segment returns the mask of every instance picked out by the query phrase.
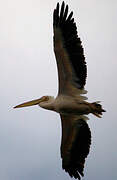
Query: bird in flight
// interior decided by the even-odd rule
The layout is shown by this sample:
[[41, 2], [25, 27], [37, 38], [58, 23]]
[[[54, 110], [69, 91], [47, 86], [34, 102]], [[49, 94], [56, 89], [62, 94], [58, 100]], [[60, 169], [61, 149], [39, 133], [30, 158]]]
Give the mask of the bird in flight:
[[58, 94], [56, 98], [52, 96], [44, 96], [38, 99], [23, 103], [14, 107], [15, 108], [19, 108], [28, 106], [37, 105], [45, 109], [54, 111], [60, 114], [62, 130], [61, 147], [62, 168], [67, 172], [70, 176], [80, 180], [83, 175], [85, 160], [88, 154], [90, 149], [91, 139], [91, 132], [87, 123], [87, 119], [88, 119], [87, 115], [91, 113], [101, 119], [102, 112], [105, 112], [100, 103], [96, 102], [91, 103], [87, 101], [87, 97], [84, 95], [88, 92], [84, 88], [86, 82], [87, 72], [87, 68], [84, 55], [82, 44], [77, 32], [77, 28], [73, 16], [73, 12], [68, 13], [68, 5], [65, 5], [64, 0], [60, 8], [59, 2], [53, 12], [53, 29], [54, 35], [53, 39], [54, 43], [54, 51], [56, 59], [56, 62], [58, 70], [58, 79], [59, 83]]

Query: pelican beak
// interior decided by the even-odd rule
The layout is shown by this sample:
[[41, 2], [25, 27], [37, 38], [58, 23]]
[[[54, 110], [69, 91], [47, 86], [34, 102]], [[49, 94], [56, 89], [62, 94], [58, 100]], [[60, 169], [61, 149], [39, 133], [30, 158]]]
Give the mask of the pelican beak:
[[41, 99], [38, 99], [26, 102], [16, 106], [13, 108], [20, 108], [30, 106], [37, 105], [44, 100], [42, 99], [44, 98], [39, 98]]

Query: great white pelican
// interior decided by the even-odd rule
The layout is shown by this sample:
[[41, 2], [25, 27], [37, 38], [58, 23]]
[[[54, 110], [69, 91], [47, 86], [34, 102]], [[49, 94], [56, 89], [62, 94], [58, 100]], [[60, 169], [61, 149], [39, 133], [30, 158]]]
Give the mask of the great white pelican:
[[99, 102], [95, 102], [91, 103], [86, 101], [88, 99], [84, 96], [87, 92], [84, 88], [86, 82], [87, 72], [87, 68], [84, 55], [82, 46], [81, 41], [78, 35], [77, 30], [76, 24], [73, 17], [73, 12], [68, 13], [68, 6], [63, 1], [60, 9], [59, 7], [59, 3], [57, 3], [56, 9], [54, 9], [53, 15], [54, 49], [58, 71], [59, 86], [58, 93], [57, 97], [55, 98], [51, 96], [44, 96], [38, 99], [23, 103], [14, 107], [15, 108], [19, 108], [28, 106], [37, 105], [45, 109], [54, 111], [60, 114], [62, 129], [61, 152], [62, 163], [62, 167], [70, 176], [80, 180], [81, 176], [84, 176], [83, 172], [84, 168], [85, 159], [89, 152], [91, 141], [91, 133], [87, 123], [87, 115], [91, 113], [101, 119], [102, 112], [106, 112], [102, 107]]

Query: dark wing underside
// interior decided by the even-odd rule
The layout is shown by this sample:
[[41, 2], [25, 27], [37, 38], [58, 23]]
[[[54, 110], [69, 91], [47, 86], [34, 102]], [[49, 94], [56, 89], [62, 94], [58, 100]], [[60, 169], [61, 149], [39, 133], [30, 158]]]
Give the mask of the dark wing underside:
[[78, 36], [77, 32], [76, 23], [74, 22], [74, 18], [72, 18], [73, 13], [72, 11], [69, 15], [68, 12], [68, 5], [65, 6], [65, 4], [63, 1], [60, 12], [59, 11], [59, 3], [58, 3], [56, 8], [54, 11], [53, 17], [54, 35], [54, 49], [57, 62], [59, 79], [59, 93], [63, 91], [66, 88], [67, 84], [71, 83], [73, 87], [80, 89], [84, 88], [85, 83], [86, 81], [87, 71], [85, 59], [83, 52], [83, 48], [82, 47], [80, 38]]
[[84, 120], [75, 118], [71, 116], [65, 116], [61, 115], [62, 131], [62, 136], [61, 149], [62, 167], [65, 171], [69, 173], [70, 176], [76, 178], [80, 180], [80, 175], [83, 176], [84, 176], [83, 172], [85, 160], [89, 152], [91, 141], [91, 133], [87, 123]]

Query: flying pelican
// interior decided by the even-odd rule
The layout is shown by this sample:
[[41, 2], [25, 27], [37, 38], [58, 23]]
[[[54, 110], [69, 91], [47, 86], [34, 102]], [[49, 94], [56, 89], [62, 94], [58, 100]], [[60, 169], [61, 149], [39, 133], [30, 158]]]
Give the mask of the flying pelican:
[[85, 100], [88, 99], [84, 96], [87, 92], [84, 88], [86, 82], [87, 70], [85, 59], [82, 46], [81, 41], [77, 33], [77, 28], [73, 17], [73, 12], [68, 13], [68, 5], [65, 4], [63, 0], [60, 10], [58, 2], [55, 10], [54, 8], [53, 17], [54, 41], [54, 49], [58, 71], [59, 86], [58, 93], [57, 97], [55, 98], [51, 96], [44, 96], [38, 99], [27, 102], [14, 107], [15, 108], [19, 108], [28, 106], [37, 105], [45, 109], [54, 111], [60, 114], [61, 120], [62, 130], [61, 149], [62, 167], [70, 176], [80, 180], [82, 175], [83, 177], [84, 175], [83, 173], [85, 160], [89, 152], [91, 141], [91, 133], [89, 127], [87, 123], [87, 116], [90, 112], [101, 119], [102, 112], [106, 112], [98, 102], [89, 103]]

